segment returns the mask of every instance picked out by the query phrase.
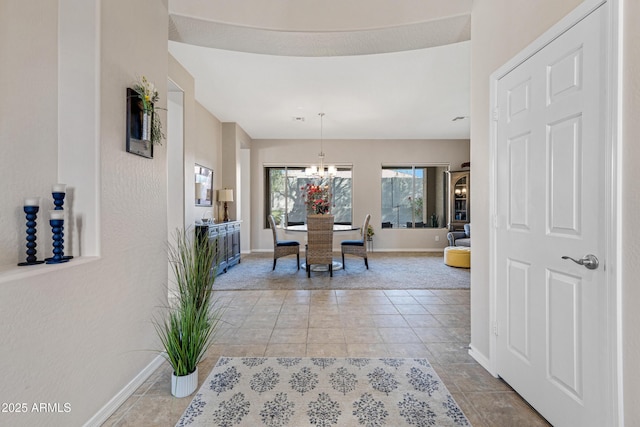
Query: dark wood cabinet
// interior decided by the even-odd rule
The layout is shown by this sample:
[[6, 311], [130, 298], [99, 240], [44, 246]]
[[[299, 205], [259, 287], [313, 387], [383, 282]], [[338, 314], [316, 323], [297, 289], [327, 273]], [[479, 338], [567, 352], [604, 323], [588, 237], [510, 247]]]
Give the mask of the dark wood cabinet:
[[200, 237], [206, 236], [211, 244], [216, 246], [216, 259], [212, 267], [212, 271], [217, 266], [217, 275], [225, 273], [228, 269], [241, 262], [240, 233], [241, 225], [241, 221], [231, 221], [225, 223], [202, 225], [196, 225], [196, 235]]
[[470, 193], [470, 171], [447, 171], [448, 195], [449, 202], [448, 211], [448, 227], [451, 231], [462, 230], [465, 224], [470, 222], [470, 203], [469, 199]]

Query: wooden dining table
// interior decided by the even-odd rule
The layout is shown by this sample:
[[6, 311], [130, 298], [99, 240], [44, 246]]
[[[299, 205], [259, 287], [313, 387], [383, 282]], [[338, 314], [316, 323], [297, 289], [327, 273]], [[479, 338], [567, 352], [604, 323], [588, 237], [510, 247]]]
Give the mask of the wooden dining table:
[[[334, 222], [333, 229], [334, 233], [337, 232], [342, 232], [355, 231], [360, 230], [361, 227], [348, 224], [335, 224]], [[307, 224], [301, 224], [297, 225], [286, 226], [282, 228], [286, 232], [294, 232], [298, 233], [302, 232], [307, 233]], [[328, 271], [328, 265], [312, 265], [311, 270], [315, 272], [322, 271]], [[343, 264], [339, 261], [333, 260], [332, 263], [332, 269], [335, 271], [343, 268]], [[302, 269], [306, 269], [306, 263], [302, 261], [301, 266]]]

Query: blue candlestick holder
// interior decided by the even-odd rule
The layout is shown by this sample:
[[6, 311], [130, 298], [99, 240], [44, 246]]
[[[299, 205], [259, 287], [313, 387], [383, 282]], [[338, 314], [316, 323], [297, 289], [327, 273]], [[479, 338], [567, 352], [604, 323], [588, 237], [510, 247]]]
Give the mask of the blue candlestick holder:
[[54, 257], [45, 259], [47, 264], [51, 264], [67, 262], [69, 261], [69, 257], [64, 257], [64, 235], [63, 231], [64, 227], [64, 219], [51, 219], [50, 224], [52, 228], [53, 250]]
[[63, 210], [64, 199], [66, 193], [64, 192], [52, 192], [53, 201], [55, 206], [54, 210]]
[[[66, 192], [60, 191], [52, 191], [53, 202], [55, 206], [53, 210], [63, 210], [63, 206], [65, 197], [66, 196]], [[69, 255], [65, 256], [62, 257], [67, 260], [74, 258], [72, 257], [74, 256]]]
[[26, 252], [27, 256], [25, 262], [18, 263], [18, 266], [24, 266], [41, 264], [46, 261], [38, 261], [36, 254], [37, 253], [36, 246], [37, 246], [36, 239], [36, 224], [37, 214], [39, 210], [39, 206], [24, 206], [24, 211], [26, 215], [26, 236], [26, 245], [27, 249]]

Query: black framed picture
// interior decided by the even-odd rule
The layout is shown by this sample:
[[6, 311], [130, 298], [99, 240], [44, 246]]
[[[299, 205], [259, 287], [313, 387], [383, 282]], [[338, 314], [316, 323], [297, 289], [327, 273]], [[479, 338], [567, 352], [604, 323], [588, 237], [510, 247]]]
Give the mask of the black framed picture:
[[142, 102], [137, 93], [132, 88], [127, 88], [127, 112], [126, 135], [126, 151], [147, 158], [153, 158], [153, 145], [151, 141], [151, 131], [153, 115], [153, 111], [144, 111], [142, 107]]

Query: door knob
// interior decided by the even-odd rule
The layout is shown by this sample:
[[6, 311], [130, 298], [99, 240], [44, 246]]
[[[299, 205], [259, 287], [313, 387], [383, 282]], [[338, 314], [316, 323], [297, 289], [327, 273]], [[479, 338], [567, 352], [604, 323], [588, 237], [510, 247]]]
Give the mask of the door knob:
[[568, 259], [580, 265], [582, 265], [589, 269], [593, 270], [598, 268], [599, 264], [597, 257], [591, 254], [587, 254], [581, 259], [577, 260], [568, 256], [562, 256], [562, 259]]

